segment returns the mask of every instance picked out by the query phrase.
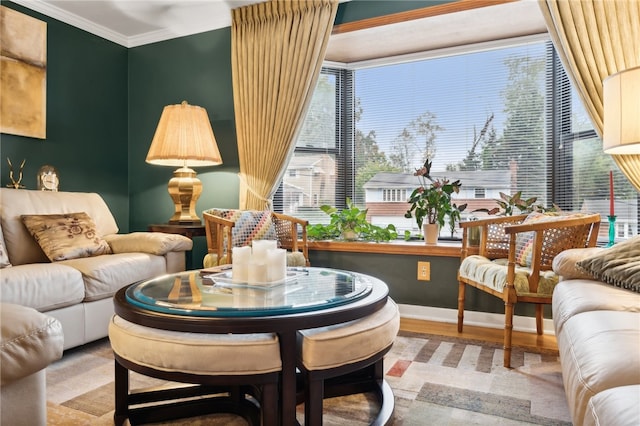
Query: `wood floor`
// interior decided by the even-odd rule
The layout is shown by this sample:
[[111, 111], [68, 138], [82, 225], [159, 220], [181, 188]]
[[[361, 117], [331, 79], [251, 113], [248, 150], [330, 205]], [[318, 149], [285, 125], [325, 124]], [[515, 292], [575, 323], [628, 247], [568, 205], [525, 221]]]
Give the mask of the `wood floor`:
[[[502, 343], [504, 334], [502, 329], [485, 328], [481, 327], [465, 325], [462, 333], [458, 333], [457, 328], [457, 324], [449, 323], [428, 321], [408, 318], [401, 318], [401, 323], [400, 328], [404, 331], [428, 333], [445, 336], [450, 336], [487, 341], [489, 342]], [[514, 331], [512, 338], [512, 346], [516, 347], [533, 348], [558, 351], [556, 336], [544, 334], [540, 336], [534, 333], [529, 333]]]

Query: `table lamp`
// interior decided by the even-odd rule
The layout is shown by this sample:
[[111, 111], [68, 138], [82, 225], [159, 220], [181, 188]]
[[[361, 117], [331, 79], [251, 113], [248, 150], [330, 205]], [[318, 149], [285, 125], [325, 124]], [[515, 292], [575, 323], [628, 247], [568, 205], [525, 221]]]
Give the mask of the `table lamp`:
[[640, 66], [621, 71], [604, 79], [603, 83], [604, 97], [604, 116], [603, 147], [605, 153], [614, 155], [627, 154], [640, 154]]
[[206, 110], [202, 107], [190, 105], [184, 100], [181, 104], [165, 106], [162, 113], [154, 136], [146, 158], [147, 163], [158, 165], [179, 167], [174, 173], [168, 184], [168, 191], [175, 205], [175, 212], [168, 222], [171, 224], [200, 225], [201, 221], [195, 211], [196, 203], [202, 191], [202, 184], [192, 167], [220, 165], [222, 161]]

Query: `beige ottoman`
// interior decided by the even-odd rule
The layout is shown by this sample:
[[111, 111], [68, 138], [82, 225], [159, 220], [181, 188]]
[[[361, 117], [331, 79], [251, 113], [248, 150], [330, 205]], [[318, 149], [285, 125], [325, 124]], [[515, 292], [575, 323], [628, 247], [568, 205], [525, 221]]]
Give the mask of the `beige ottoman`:
[[[299, 331], [298, 336], [298, 365], [304, 378], [305, 390], [305, 426], [322, 425], [323, 398], [372, 391], [376, 392], [381, 404], [376, 424], [385, 424], [392, 415], [394, 403], [391, 390], [384, 380], [383, 357], [390, 349], [399, 330], [400, 318], [398, 307], [392, 299], [388, 298], [385, 306], [375, 313], [363, 318], [345, 323]], [[340, 379], [338, 386], [325, 386], [325, 381], [332, 378]], [[353, 373], [353, 380], [346, 378]]]
[[64, 341], [62, 326], [58, 320], [30, 308], [14, 304], [0, 303], [0, 326], [1, 330], [0, 353], [0, 424], [16, 426], [25, 425], [47, 425], [46, 409], [46, 380], [45, 367], [62, 357]]
[[[252, 334], [215, 334], [179, 332], [152, 328], [132, 323], [116, 315], [109, 324], [109, 337], [115, 358], [115, 393], [116, 405], [114, 420], [118, 426], [127, 418], [142, 423], [200, 415], [215, 411], [233, 413], [243, 416], [252, 424], [275, 425], [278, 421], [278, 388], [281, 363], [279, 340], [275, 334], [268, 333]], [[194, 384], [189, 387], [181, 387], [169, 390], [130, 393], [128, 382], [129, 370], [148, 376], [171, 381]], [[132, 405], [154, 403], [153, 406], [133, 408]], [[185, 401], [177, 400], [195, 396], [200, 398]]]

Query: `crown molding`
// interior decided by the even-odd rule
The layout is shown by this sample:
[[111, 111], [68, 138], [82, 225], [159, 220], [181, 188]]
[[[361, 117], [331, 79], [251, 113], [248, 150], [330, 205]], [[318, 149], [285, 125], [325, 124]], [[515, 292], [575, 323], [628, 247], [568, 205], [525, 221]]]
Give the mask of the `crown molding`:
[[219, 21], [204, 23], [197, 23], [193, 25], [187, 30], [182, 30], [178, 33], [169, 29], [162, 29], [148, 32], [133, 36], [127, 36], [72, 13], [46, 2], [34, 0], [12, 0], [14, 3], [65, 23], [125, 47], [130, 48], [191, 35], [209, 31], [231, 25], [231, 17], [217, 20]]
[[30, 0], [11, 0], [15, 3], [32, 10], [78, 28], [123, 46], [130, 47], [128, 38], [119, 33], [102, 26], [98, 25], [93, 22], [52, 5], [48, 3]]

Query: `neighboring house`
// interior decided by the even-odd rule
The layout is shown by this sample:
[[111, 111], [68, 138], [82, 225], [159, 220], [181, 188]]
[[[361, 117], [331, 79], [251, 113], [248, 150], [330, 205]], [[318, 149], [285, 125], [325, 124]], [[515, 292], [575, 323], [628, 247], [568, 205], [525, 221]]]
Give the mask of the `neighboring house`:
[[[615, 226], [616, 230], [616, 239], [626, 239], [638, 234], [638, 201], [634, 199], [627, 200], [623, 199], [616, 200], [614, 205], [616, 218]], [[582, 204], [581, 211], [587, 212], [600, 213], [602, 220], [599, 235], [599, 240], [608, 240], [609, 225], [608, 218], [610, 205], [608, 199], [600, 200], [588, 199]]]
[[336, 170], [334, 157], [329, 154], [315, 155], [301, 155], [292, 157], [287, 170], [283, 178], [283, 183], [287, 188], [287, 197], [283, 201], [283, 211], [288, 214], [295, 214], [301, 210], [312, 208], [317, 209], [321, 204], [331, 203], [335, 196]]
[[[365, 204], [368, 211], [368, 218], [373, 224], [382, 225], [393, 223], [399, 231], [410, 230], [414, 232], [418, 231], [415, 219], [404, 218], [405, 213], [409, 207], [408, 200], [413, 190], [419, 186], [421, 182], [420, 178], [410, 173], [401, 173], [379, 172], [363, 186], [365, 190]], [[512, 193], [510, 172], [506, 170], [481, 170], [479, 171], [465, 171], [435, 172], [431, 174], [434, 179], [446, 178], [451, 181], [460, 180], [462, 185], [458, 194], [454, 193], [452, 197], [457, 205], [467, 204], [468, 206], [464, 213], [468, 215], [474, 210], [483, 208], [490, 209], [496, 206], [495, 199], [499, 198], [499, 192]]]

